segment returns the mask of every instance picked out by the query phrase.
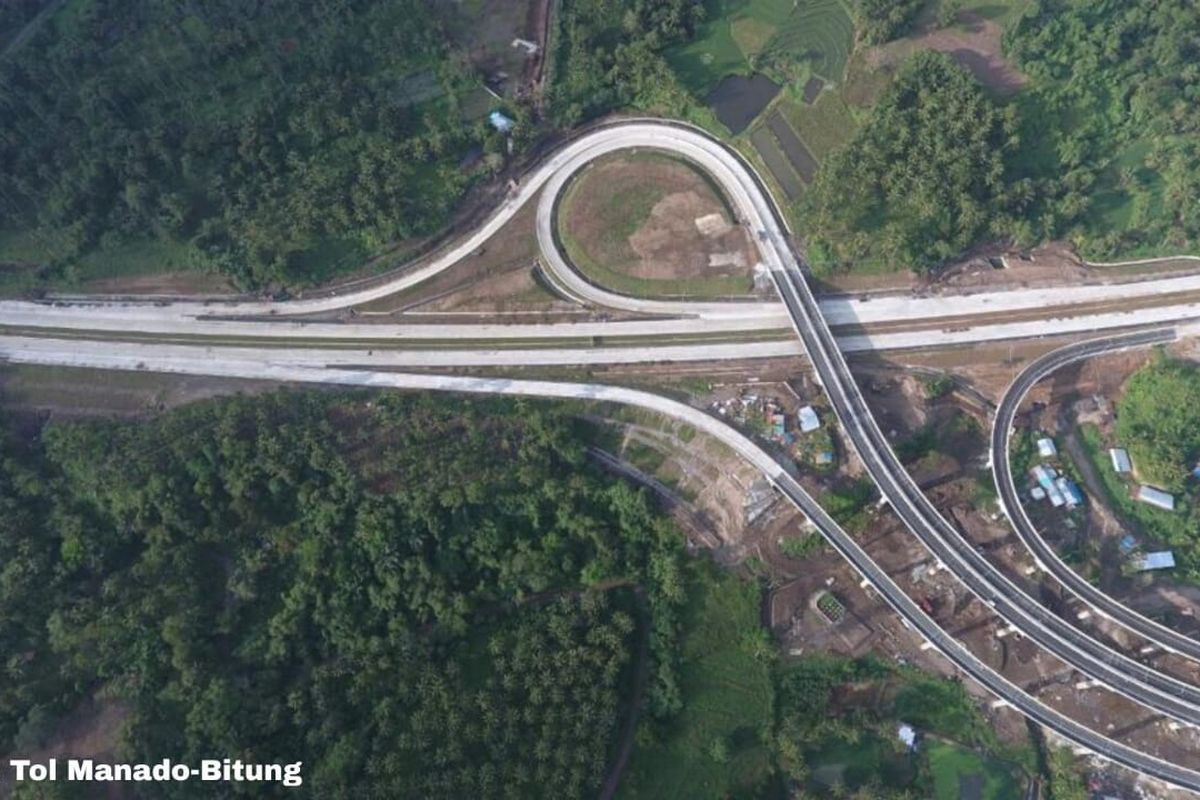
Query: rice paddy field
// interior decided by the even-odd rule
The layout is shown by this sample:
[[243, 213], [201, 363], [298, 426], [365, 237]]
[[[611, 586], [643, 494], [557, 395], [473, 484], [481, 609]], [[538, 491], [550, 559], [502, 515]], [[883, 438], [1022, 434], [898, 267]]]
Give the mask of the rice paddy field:
[[814, 74], [834, 84], [842, 80], [853, 46], [853, 23], [843, 0], [713, 0], [708, 20], [693, 41], [668, 53], [668, 60], [686, 86], [698, 95], [706, 94], [726, 75], [763, 71], [773, 77], [807, 78]]

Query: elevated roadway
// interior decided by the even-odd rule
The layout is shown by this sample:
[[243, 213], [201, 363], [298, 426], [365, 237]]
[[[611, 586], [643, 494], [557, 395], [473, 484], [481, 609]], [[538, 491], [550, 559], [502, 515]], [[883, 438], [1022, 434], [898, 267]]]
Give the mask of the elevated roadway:
[[1090, 340], [1056, 349], [1034, 360], [1020, 373], [1006, 392], [997, 408], [991, 433], [990, 454], [994, 479], [1001, 507], [1026, 547], [1031, 551], [1040, 566], [1089, 607], [1149, 641], [1176, 653], [1200, 660], [1200, 641], [1143, 616], [1089, 583], [1064, 562], [1042, 536], [1030, 519], [1020, 498], [1011, 464], [1010, 449], [1015, 416], [1031, 389], [1042, 380], [1068, 365], [1093, 357], [1131, 349], [1170, 343], [1176, 337], [1173, 330], [1153, 330], [1134, 334]]
[[1009, 705], [1078, 747], [1130, 769], [1176, 786], [1200, 792], [1200, 772], [1157, 758], [1082, 725], [1034, 697], [990, 668], [927, 615], [870, 557], [770, 454], [733, 428], [699, 410], [670, 399], [638, 390], [590, 384], [387, 373], [364, 370], [310, 368], [239, 357], [238, 351], [217, 348], [146, 346], [114, 348], [103, 343], [31, 339], [31, 348], [14, 348], [12, 338], [0, 336], [0, 358], [13, 362], [252, 379], [413, 390], [524, 396], [627, 404], [677, 419], [722, 442], [751, 464], [808, 517], [834, 547], [862, 575], [892, 609], [959, 670]]
[[[777, 287], [783, 306], [860, 457], [894, 509], [926, 546], [999, 615], [1049, 651], [1107, 687], [1147, 707], [1189, 723], [1200, 723], [1200, 690], [1117, 653], [1046, 610], [975, 551], [917, 488], [876, 426], [822, 312], [803, 277], [775, 207], [751, 168], [718, 142], [689, 128], [664, 123], [636, 122], [604, 128], [571, 144], [540, 167], [539, 178], [548, 191], [575, 158], [580, 164], [616, 150], [643, 146], [666, 150], [697, 163], [717, 180], [759, 241], [763, 261]], [[266, 302], [146, 304], [98, 302], [0, 305], [0, 326], [14, 321], [19, 313], [31, 312], [50, 337], [67, 317], [80, 320], [65, 328], [83, 331], [90, 325], [117, 332], [140, 329], [155, 336], [188, 334], [196, 323], [264, 323], [284, 314], [323, 313], [370, 301], [417, 283], [469, 254], [501, 226], [503, 218], [543, 187], [530, 180], [478, 232], [398, 281], [345, 294], [279, 304]], [[346, 382], [370, 385], [564, 396], [561, 385], [531, 385], [535, 382], [392, 375], [372, 371], [328, 370], [286, 363], [287, 355], [238, 357], [230, 349], [190, 347], [204, 357], [163, 356], [151, 342], [112, 344], [77, 340], [65, 344], [50, 338], [16, 342], [4, 336], [4, 351], [14, 360], [43, 359], [37, 362], [182, 371], [271, 379]], [[1141, 754], [1064, 719], [988, 670], [924, 615], [912, 616], [912, 603], [870, 561], [807, 495], [793, 496], [798, 486], [776, 463], [771, 473], [760, 449], [711, 429], [722, 424], [693, 410], [710, 421], [696, 426], [725, 440], [754, 463], [814, 519], [839, 550], [877, 586], [892, 605], [958, 665], [1016, 707], [1088, 749], [1185, 787], [1197, 788], [1195, 773]], [[659, 301], [631, 299], [630, 311], [650, 316], [675, 315], [712, 324], [741, 324], [748, 319], [778, 324], [779, 307], [761, 303], [695, 303], [682, 310]], [[641, 403], [645, 399], [621, 394], [630, 390], [587, 388], [570, 390], [594, 399]], [[287, 322], [296, 328], [288, 336], [303, 340], [313, 332], [313, 325]], [[1145, 323], [1141, 313], [1125, 317], [1125, 325]], [[228, 319], [243, 316], [264, 320]]]

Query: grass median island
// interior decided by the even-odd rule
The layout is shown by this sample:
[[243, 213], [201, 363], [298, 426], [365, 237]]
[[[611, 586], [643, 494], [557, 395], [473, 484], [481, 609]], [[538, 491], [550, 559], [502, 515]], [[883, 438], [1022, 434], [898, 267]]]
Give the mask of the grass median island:
[[644, 297], [740, 297], [749, 295], [753, 287], [752, 271], [758, 255], [747, 232], [736, 223], [730, 207], [708, 177], [688, 163], [662, 155], [639, 153], [615, 156], [588, 167], [572, 180], [558, 205], [557, 226], [559, 240], [572, 264], [592, 283], [618, 293]]

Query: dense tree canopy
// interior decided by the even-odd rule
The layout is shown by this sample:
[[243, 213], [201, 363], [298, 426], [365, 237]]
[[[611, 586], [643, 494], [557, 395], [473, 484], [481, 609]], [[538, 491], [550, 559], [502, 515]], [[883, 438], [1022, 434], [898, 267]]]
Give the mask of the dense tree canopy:
[[450, 57], [440, 19], [423, 0], [308, 2], [216, 0], [198, 4], [85, 0], [55, 12], [20, 48], [0, 61], [0, 229], [37, 229], [60, 265], [98, 246], [149, 238], [180, 243], [197, 263], [222, 269], [247, 286], [319, 279], [338, 249], [362, 255], [396, 239], [429, 232], [444, 222], [467, 182], [456, 163], [467, 142], [484, 134], [464, 123], [458, 104], [467, 91], [479, 88], [463, 63]]
[[1200, 236], [1200, 167], [1200, 32], [1193, 0], [1089, 2], [1085, 0], [1036, 0], [1004, 39], [1007, 53], [1033, 80], [1028, 105], [1036, 139], [1026, 142], [1033, 168], [1047, 179], [1047, 196], [1054, 199], [1041, 226], [1055, 232], [1070, 233], [1085, 250], [1102, 255], [1142, 247], [1177, 249], [1194, 247]]
[[804, 223], [814, 240], [814, 260], [852, 261], [863, 258], [882, 259], [912, 268], [930, 268], [963, 251], [987, 233], [1003, 232], [1033, 190], [1026, 182], [1010, 183], [1008, 162], [1018, 142], [1015, 108], [998, 106], [966, 72], [945, 55], [925, 51], [911, 58], [872, 113], [868, 122], [845, 147], [828, 157], [808, 195]]
[[[634, 489], [587, 469], [567, 417], [539, 406], [408, 398], [282, 394], [199, 405], [147, 423], [53, 424], [32, 451], [5, 445], [0, 477], [0, 643], [7, 669], [0, 690], [0, 752], [37, 747], [59, 718], [84, 696], [99, 691], [132, 709], [125, 745], [129, 758], [197, 761], [217, 753], [254, 761], [303, 760], [310, 796], [415, 797], [592, 797], [603, 777], [630, 694], [635, 661], [649, 642], [648, 712], [662, 718], [678, 707], [674, 660], [675, 608], [682, 599], [679, 538]], [[211, 786], [183, 783], [153, 786], [153, 797], [211, 796]], [[263, 797], [261, 785], [239, 789]]]
[[868, 44], [879, 44], [899, 38], [910, 33], [917, 16], [926, 4], [925, 0], [854, 0], [852, 7], [857, 30], [862, 41]]
[[659, 53], [667, 45], [690, 37], [705, 16], [704, 0], [564, 0], [557, 13], [557, 70], [552, 88], [553, 113], [558, 124], [568, 125], [617, 107], [634, 104], [644, 107], [669, 107], [686, 102], [686, 94]]

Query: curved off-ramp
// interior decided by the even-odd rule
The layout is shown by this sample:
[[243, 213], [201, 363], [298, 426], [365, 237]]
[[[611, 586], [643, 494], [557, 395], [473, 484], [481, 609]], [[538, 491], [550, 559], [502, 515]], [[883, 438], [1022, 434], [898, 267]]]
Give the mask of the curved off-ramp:
[[844, 558], [864, 577], [896, 612], [959, 669], [1008, 704], [1080, 748], [1128, 768], [1179, 787], [1200, 791], [1200, 773], [1138, 750], [1095, 731], [1053, 709], [987, 666], [925, 613], [816, 502], [783, 466], [747, 437], [705, 413], [677, 401], [633, 389], [589, 384], [372, 372], [363, 370], [321, 369], [238, 359], [238, 354], [217, 348], [144, 346], [132, 352], [115, 352], [102, 343], [35, 340], [39, 353], [12, 348], [10, 337], [0, 337], [0, 357], [17, 362], [169, 373], [412, 390], [507, 395], [606, 402], [630, 405], [677, 419], [718, 440], [748, 461], [805, 514]]
[[1025, 545], [1033, 554], [1038, 564], [1067, 589], [1094, 610], [1146, 639], [1172, 651], [1200, 661], [1200, 641], [1146, 617], [1114, 599], [1093, 585], [1065, 563], [1041, 535], [1026, 512], [1017, 487], [1010, 457], [1010, 446], [1015, 417], [1027, 395], [1037, 383], [1066, 366], [1093, 357], [1133, 349], [1167, 344], [1175, 340], [1175, 331], [1166, 329], [1084, 341], [1053, 350], [1032, 361], [1018, 376], [1005, 393], [996, 410], [990, 440], [990, 455], [995, 483], [1002, 508]]

